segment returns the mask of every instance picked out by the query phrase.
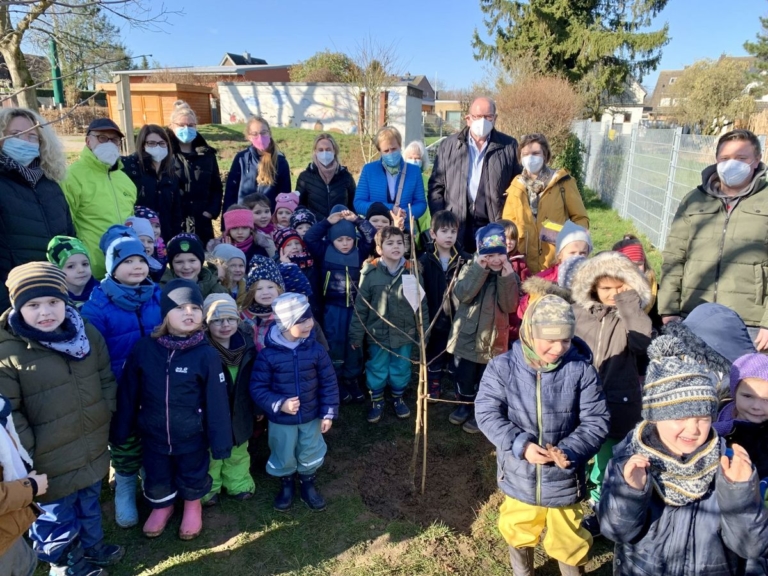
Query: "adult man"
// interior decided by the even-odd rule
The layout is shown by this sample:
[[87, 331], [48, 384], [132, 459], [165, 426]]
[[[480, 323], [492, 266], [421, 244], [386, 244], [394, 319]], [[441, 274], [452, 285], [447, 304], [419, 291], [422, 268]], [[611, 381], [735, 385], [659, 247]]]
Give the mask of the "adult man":
[[447, 208], [458, 216], [461, 226], [459, 237], [468, 251], [473, 251], [475, 232], [487, 224], [499, 220], [503, 209], [504, 195], [513, 178], [522, 171], [517, 158], [517, 140], [493, 128], [497, 117], [495, 102], [485, 96], [474, 100], [466, 117], [466, 126], [459, 132], [448, 137], [439, 147], [428, 186], [428, 199], [431, 213]]
[[716, 150], [717, 163], [706, 168], [702, 173], [702, 184], [683, 199], [675, 215], [663, 255], [663, 274], [658, 299], [658, 310], [666, 323], [687, 315], [702, 302], [718, 302], [736, 311], [746, 324], [758, 350], [768, 350], [768, 190], [766, 186], [766, 165], [761, 162], [761, 146], [756, 136], [748, 130], [733, 130], [719, 138]]
[[92, 274], [98, 280], [103, 279], [106, 273], [104, 255], [99, 248], [99, 239], [112, 224], [124, 224], [126, 219], [132, 216], [137, 193], [136, 186], [122, 170], [122, 164], [120, 160], [120, 146], [124, 135], [113, 121], [107, 118], [99, 118], [90, 123], [86, 134], [85, 145], [78, 160], [70, 166], [65, 179], [61, 185], [70, 208], [77, 235], [89, 248]]

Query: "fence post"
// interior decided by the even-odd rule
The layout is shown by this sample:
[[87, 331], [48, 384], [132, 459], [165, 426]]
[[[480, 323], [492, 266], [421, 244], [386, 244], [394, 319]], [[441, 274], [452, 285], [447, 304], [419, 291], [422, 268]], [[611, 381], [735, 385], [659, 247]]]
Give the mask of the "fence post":
[[632, 177], [634, 156], [638, 133], [638, 124], [633, 124], [631, 132], [630, 144], [627, 167], [628, 166], [626, 178], [624, 196], [620, 213], [620, 217], [627, 218], [629, 198], [631, 191], [631, 181]]
[[676, 172], [682, 133], [682, 127], [677, 127], [675, 131], [671, 153], [670, 166], [668, 177], [668, 182], [662, 214], [662, 222], [659, 241], [659, 250], [663, 250], [669, 230], [669, 221], [671, 209], [671, 203], [673, 198]]

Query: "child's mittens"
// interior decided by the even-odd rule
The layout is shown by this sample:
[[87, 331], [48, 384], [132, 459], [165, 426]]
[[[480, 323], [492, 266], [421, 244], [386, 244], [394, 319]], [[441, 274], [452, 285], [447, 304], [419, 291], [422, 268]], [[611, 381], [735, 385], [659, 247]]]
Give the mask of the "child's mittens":
[[559, 448], [548, 443], [546, 446], [549, 455], [552, 459], [555, 465], [562, 469], [566, 469], [570, 467], [571, 463], [568, 458], [564, 451]]

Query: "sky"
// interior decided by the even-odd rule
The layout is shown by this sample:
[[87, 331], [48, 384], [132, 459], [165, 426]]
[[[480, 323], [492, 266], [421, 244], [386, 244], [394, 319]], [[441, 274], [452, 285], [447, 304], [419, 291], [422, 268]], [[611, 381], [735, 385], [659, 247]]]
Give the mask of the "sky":
[[[392, 0], [384, 4], [367, 0], [280, 0], [275, 2], [256, 0], [165, 0], [165, 8], [184, 12], [180, 15], [170, 15], [162, 33], [121, 27], [123, 41], [134, 55], [147, 54], [164, 66], [218, 65], [225, 52], [247, 52], [272, 64], [293, 64], [325, 49], [350, 53], [361, 39], [371, 37], [381, 45], [393, 45], [398, 55], [402, 72], [427, 75], [431, 82], [436, 76], [445, 88], [464, 88], [489, 76], [489, 66], [473, 59], [472, 34], [476, 27], [484, 34], [483, 17], [478, 0]], [[760, 29], [759, 16], [768, 16], [768, 0], [669, 0], [667, 6], [654, 21], [654, 28], [669, 23], [671, 42], [663, 49], [660, 70], [680, 68], [702, 58], [717, 59], [721, 54], [746, 55], [743, 46], [744, 40], [753, 40]], [[648, 75], [642, 82], [651, 93], [659, 71]], [[160, 2], [146, 0], [149, 5], [158, 6]]]

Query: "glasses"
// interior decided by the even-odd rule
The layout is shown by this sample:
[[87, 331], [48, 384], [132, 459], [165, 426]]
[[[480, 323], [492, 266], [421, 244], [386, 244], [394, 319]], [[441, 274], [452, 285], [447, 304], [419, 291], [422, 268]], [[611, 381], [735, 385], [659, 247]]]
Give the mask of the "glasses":
[[145, 146], [151, 148], [159, 147], [162, 148], [167, 148], [167, 143], [164, 141], [147, 141], [149, 140], [145, 141]]
[[489, 121], [493, 121], [497, 115], [493, 114], [489, 114], [487, 115], [469, 115], [466, 117], [472, 121], [475, 121], [481, 119], [485, 119]]
[[226, 324], [226, 325], [237, 324], [239, 319], [233, 318], [223, 318], [221, 319], [215, 319], [210, 321], [209, 324], [213, 326], [220, 327]]
[[270, 131], [268, 130], [263, 130], [259, 132], [249, 132], [248, 136], [253, 137], [254, 137], [270, 135]]
[[9, 134], [10, 137], [14, 137], [34, 144], [39, 144], [40, 140], [39, 136], [33, 132], [15, 131]]
[[118, 136], [109, 138], [107, 135], [101, 134], [90, 134], [90, 136], [96, 138], [99, 143], [104, 144], [110, 142], [118, 146], [121, 144], [122, 138]]

